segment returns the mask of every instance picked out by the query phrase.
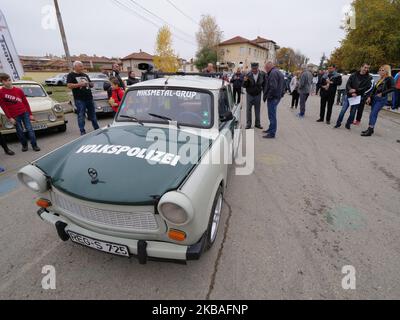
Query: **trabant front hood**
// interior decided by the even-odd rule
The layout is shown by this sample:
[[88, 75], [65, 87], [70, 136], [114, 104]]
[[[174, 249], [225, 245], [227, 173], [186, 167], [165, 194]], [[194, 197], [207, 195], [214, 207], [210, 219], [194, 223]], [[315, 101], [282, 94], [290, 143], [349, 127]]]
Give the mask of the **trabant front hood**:
[[47, 111], [49, 110], [53, 107], [55, 103], [54, 102], [51, 98], [47, 97], [35, 97], [31, 98], [27, 98], [28, 101], [31, 108], [32, 113], [37, 112]]
[[[177, 189], [194, 167], [205, 152], [210, 148], [212, 141], [208, 139], [174, 129], [173, 130], [135, 125], [112, 127], [94, 132], [63, 147], [45, 156], [33, 163], [48, 175], [54, 187], [70, 195], [84, 200], [105, 203], [128, 205], [149, 205], [168, 191]], [[155, 136], [159, 137], [155, 143]]]

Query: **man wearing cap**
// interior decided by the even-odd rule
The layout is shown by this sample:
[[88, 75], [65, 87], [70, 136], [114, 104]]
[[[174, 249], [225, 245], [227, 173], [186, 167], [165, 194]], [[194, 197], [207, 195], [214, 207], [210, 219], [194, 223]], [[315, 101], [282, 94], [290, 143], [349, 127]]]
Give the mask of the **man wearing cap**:
[[264, 72], [260, 71], [258, 63], [251, 63], [251, 71], [244, 77], [244, 81], [243, 86], [247, 92], [247, 124], [246, 129], [250, 129], [252, 126], [252, 108], [254, 105], [255, 111], [255, 127], [259, 129], [264, 129], [261, 125], [260, 111], [261, 103], [261, 96], [263, 89], [265, 81], [265, 76]]

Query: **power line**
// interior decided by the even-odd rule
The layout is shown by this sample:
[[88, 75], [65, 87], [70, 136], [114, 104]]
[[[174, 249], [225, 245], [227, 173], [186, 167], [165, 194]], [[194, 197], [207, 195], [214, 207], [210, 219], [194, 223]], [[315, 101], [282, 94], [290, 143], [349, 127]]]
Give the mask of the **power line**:
[[199, 24], [196, 20], [192, 18], [184, 12], [178, 7], [170, 0], [165, 0], [178, 11], [184, 16], [194, 23], [194, 24], [198, 25]]
[[194, 37], [176, 27], [167, 21], [146, 8], [137, 2], [133, 0], [128, 0], [149, 14], [158, 19], [172, 28], [191, 39], [195, 38]]
[[[118, 0], [111, 0], [112, 2], [125, 11], [126, 10], [130, 11], [132, 13], [139, 18], [151, 24], [158, 29], [161, 27], [161, 26], [149, 18], [142, 15], [136, 11], [131, 7], [130, 7]], [[185, 39], [178, 35], [172, 32], [171, 32], [173, 36], [180, 40], [185, 42], [191, 45], [196, 46], [197, 46], [195, 43]]]

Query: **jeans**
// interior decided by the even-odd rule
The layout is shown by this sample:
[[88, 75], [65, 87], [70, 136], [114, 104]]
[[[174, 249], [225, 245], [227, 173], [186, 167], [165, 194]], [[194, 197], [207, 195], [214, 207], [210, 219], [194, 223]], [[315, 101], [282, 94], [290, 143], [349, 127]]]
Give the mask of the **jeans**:
[[270, 123], [269, 129], [267, 130], [270, 135], [275, 136], [276, 134], [278, 125], [277, 124], [277, 108], [280, 102], [280, 99], [269, 99], [267, 100], [268, 116]]
[[28, 142], [25, 136], [24, 129], [28, 132], [30, 142], [31, 142], [32, 147], [38, 146], [37, 145], [36, 137], [30, 120], [30, 115], [27, 111], [15, 118], [16, 122], [16, 130], [17, 136], [20, 142], [24, 147], [28, 145]]
[[394, 101], [393, 108], [395, 109], [399, 109], [400, 107], [400, 89], [396, 89], [396, 90], [393, 95], [394, 97]]
[[247, 94], [247, 126], [251, 127], [252, 123], [252, 108], [254, 104], [255, 110], [255, 125], [260, 127], [261, 123], [260, 115], [261, 99], [261, 94], [254, 96]]
[[[342, 123], [345, 115], [347, 111], [350, 106], [348, 99], [349, 98], [345, 95], [343, 99], [343, 103], [341, 111], [337, 121], [337, 125], [340, 126]], [[353, 124], [355, 117], [360, 105], [352, 105], [350, 111], [350, 115], [347, 121], [347, 125], [349, 125]]]
[[306, 109], [306, 103], [309, 97], [309, 94], [301, 93], [300, 94], [300, 115], [303, 116], [305, 115]]
[[98, 124], [95, 110], [95, 106], [93, 100], [75, 100], [75, 105], [77, 109], [78, 119], [78, 124], [81, 134], [85, 134], [86, 133], [85, 128], [85, 113], [87, 113], [89, 121], [90, 120], [91, 120], [94, 130], [100, 129]]
[[375, 127], [378, 117], [379, 113], [382, 109], [387, 103], [388, 99], [388, 97], [381, 97], [375, 96], [373, 99], [372, 105], [371, 108], [371, 112], [369, 122], [369, 126], [373, 128]]

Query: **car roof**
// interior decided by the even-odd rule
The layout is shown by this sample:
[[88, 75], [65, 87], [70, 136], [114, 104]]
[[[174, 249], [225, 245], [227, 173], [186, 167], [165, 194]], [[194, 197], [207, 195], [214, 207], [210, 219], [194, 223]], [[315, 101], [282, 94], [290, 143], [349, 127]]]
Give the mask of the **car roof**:
[[100, 81], [104, 82], [105, 81], [109, 81], [109, 79], [107, 78], [91, 78], [89, 79], [93, 82], [94, 81]]
[[190, 76], [188, 75], [184, 76], [180, 76], [176, 75], [178, 76], [173, 76], [151, 80], [146, 81], [135, 84], [132, 88], [142, 87], [155, 86], [165, 87], [165, 83], [168, 78], [168, 87], [181, 87], [197, 89], [214, 90], [221, 89], [224, 83], [221, 79], [217, 79], [213, 78], [198, 76]]
[[13, 85], [31, 84], [35, 85], [39, 85], [41, 84], [37, 82], [32, 80], [19, 80], [11, 82], [13, 83]]

